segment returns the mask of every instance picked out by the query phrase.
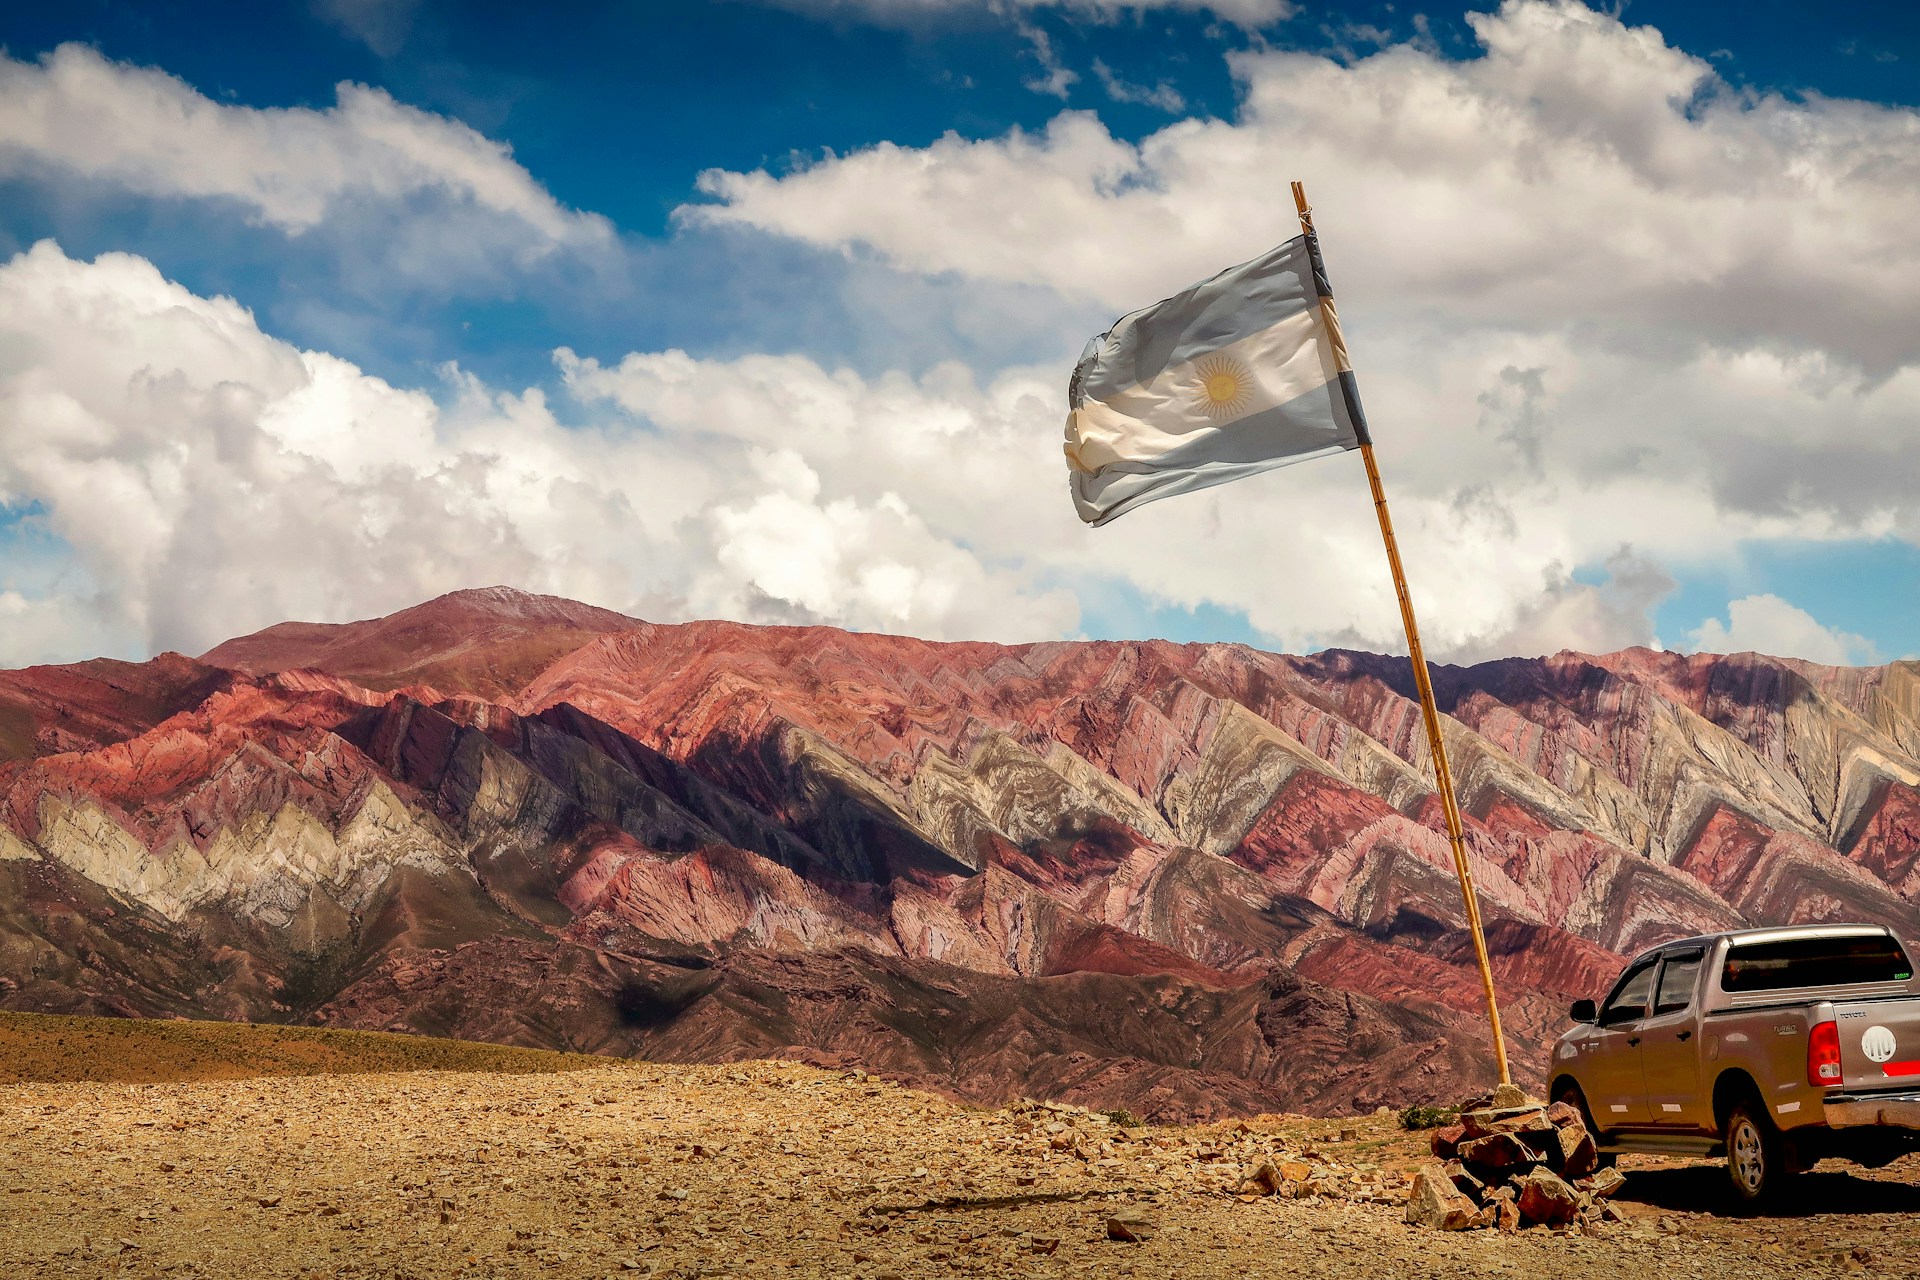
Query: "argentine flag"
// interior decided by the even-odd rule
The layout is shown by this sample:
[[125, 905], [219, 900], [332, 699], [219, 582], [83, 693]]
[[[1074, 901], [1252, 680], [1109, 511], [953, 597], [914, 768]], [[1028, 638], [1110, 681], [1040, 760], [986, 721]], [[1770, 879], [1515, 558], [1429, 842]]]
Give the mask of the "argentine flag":
[[1239, 265], [1162, 302], [1127, 315], [1089, 343], [1071, 378], [1065, 447], [1075, 508], [1082, 519], [1097, 526], [1146, 503], [1368, 443], [1367, 431], [1315, 237], [1304, 234], [1249, 262]]

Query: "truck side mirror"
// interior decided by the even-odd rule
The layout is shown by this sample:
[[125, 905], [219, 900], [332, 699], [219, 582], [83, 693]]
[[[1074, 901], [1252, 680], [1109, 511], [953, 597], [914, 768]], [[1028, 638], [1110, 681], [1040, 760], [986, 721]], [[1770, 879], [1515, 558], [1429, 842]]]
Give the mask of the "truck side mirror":
[[1572, 1022], [1590, 1024], [1598, 1022], [1598, 1014], [1595, 1001], [1588, 999], [1583, 999], [1573, 1003], [1569, 1015]]

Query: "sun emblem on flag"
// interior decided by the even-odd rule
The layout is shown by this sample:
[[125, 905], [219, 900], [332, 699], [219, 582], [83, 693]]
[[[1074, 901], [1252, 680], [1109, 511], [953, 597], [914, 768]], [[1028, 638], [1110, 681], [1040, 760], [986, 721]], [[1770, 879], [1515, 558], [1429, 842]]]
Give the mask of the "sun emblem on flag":
[[1203, 358], [1196, 364], [1196, 371], [1200, 378], [1198, 408], [1209, 417], [1218, 420], [1228, 419], [1240, 415], [1251, 401], [1253, 386], [1251, 371], [1240, 360], [1217, 354]]

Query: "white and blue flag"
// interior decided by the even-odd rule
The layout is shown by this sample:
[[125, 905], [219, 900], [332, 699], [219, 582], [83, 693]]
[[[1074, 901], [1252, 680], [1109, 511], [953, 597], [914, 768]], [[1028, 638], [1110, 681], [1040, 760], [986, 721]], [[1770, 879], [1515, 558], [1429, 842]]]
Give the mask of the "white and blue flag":
[[1071, 378], [1065, 448], [1072, 496], [1081, 519], [1098, 526], [1147, 502], [1224, 483], [1314, 457], [1356, 448], [1369, 439], [1315, 237], [1304, 234], [1251, 261], [1229, 269], [1171, 298], [1128, 315], [1089, 343]]

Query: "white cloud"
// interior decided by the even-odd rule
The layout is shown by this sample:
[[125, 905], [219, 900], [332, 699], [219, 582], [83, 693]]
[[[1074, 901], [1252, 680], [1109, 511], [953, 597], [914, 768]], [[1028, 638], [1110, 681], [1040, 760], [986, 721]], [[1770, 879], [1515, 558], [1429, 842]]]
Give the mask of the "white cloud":
[[891, 25], [905, 25], [937, 17], [980, 13], [999, 14], [1052, 7], [1100, 21], [1157, 9], [1169, 9], [1211, 14], [1225, 21], [1251, 30], [1266, 26], [1291, 15], [1296, 7], [1291, 0], [762, 0], [773, 6], [825, 17], [856, 17]]
[[[1057, 370], [1012, 369], [984, 382], [960, 364], [869, 378], [792, 355], [703, 360], [675, 351], [633, 354], [612, 365], [558, 352], [565, 393], [591, 425], [563, 427], [540, 390], [505, 394], [453, 369], [443, 402], [391, 386], [326, 353], [299, 351], [269, 336], [232, 300], [198, 298], [127, 254], [76, 263], [46, 242], [0, 268], [0, 504], [32, 504], [95, 589], [67, 604], [13, 584], [0, 664], [94, 651], [102, 634], [191, 651], [276, 620], [368, 617], [454, 587], [504, 580], [662, 619], [720, 615], [764, 622], [826, 622], [945, 638], [1042, 639], [1076, 632], [1075, 586], [1092, 579], [1125, 583], [1159, 601], [1236, 606], [1280, 644], [1396, 645], [1399, 624], [1360, 470], [1349, 456], [1153, 508], [1097, 532], [1078, 525], [1064, 496]], [[1612, 648], [1651, 639], [1645, 611], [1669, 586], [1654, 560], [1725, 537], [1725, 522], [1678, 486], [1628, 469], [1588, 490], [1480, 484], [1433, 492], [1397, 483], [1419, 455], [1400, 450], [1386, 465], [1424, 631], [1437, 657]], [[1431, 443], [1467, 455], [1467, 472], [1485, 472], [1517, 444], [1502, 420]], [[1442, 359], [1459, 388], [1544, 363], [1532, 348], [1495, 353], [1476, 368]], [[1571, 566], [1607, 559], [1604, 583], [1574, 582]]]
[[1043, 131], [974, 142], [950, 135], [923, 149], [881, 144], [790, 174], [708, 172], [702, 184], [720, 203], [684, 209], [689, 220], [744, 223], [826, 246], [865, 244], [906, 269], [1038, 283], [1128, 309], [1249, 256], [1295, 230], [1286, 180], [1303, 178], [1319, 206], [1335, 284], [1361, 324], [1368, 315], [1436, 311], [1469, 323], [1537, 328], [1589, 323], [1681, 342], [1780, 342], [1831, 349], [1883, 369], [1920, 351], [1920, 244], [1909, 232], [1910, 195], [1920, 177], [1920, 112], [1830, 99], [1803, 103], [1726, 88], [1706, 63], [1583, 5], [1508, 2], [1497, 15], [1470, 15], [1485, 53], [1461, 63], [1403, 44], [1348, 65], [1295, 52], [1242, 53], [1232, 59], [1246, 94], [1238, 121], [1182, 120], [1134, 145], [1113, 137], [1092, 114], [1064, 112]]
[[[690, 608], [752, 618], [819, 621], [949, 638], [1020, 639], [1071, 632], [1077, 612], [1071, 596], [985, 558], [933, 525], [881, 480], [844, 465], [826, 482], [777, 442], [784, 395], [821, 394], [820, 416], [837, 413], [832, 395], [864, 408], [863, 423], [896, 412], [936, 435], [988, 398], [964, 386], [893, 378], [877, 389], [802, 361], [779, 366], [789, 377], [767, 391], [775, 416], [730, 430], [684, 429], [667, 411], [651, 423], [617, 410], [589, 429], [562, 427], [540, 392], [499, 393], [451, 369], [448, 404], [389, 385], [326, 353], [300, 351], [260, 331], [249, 313], [229, 299], [196, 297], [130, 254], [76, 262], [46, 241], [0, 267], [0, 505], [30, 505], [98, 590], [89, 598], [0, 586], [0, 665], [97, 652], [104, 634], [196, 653], [227, 636], [287, 618], [346, 619], [387, 611], [455, 587], [503, 581], [672, 619]], [[753, 409], [752, 389], [720, 368], [670, 354], [649, 358]], [[922, 457], [937, 466], [938, 440], [921, 438]]]
[[1149, 105], [1176, 114], [1184, 110], [1186, 105], [1183, 96], [1172, 86], [1163, 82], [1152, 87], [1134, 84], [1119, 77], [1103, 60], [1096, 58], [1092, 64], [1092, 70], [1109, 97], [1116, 102], [1139, 105]]
[[143, 196], [232, 201], [256, 221], [295, 235], [311, 230], [341, 206], [369, 203], [396, 207], [423, 196], [448, 209], [485, 216], [531, 257], [563, 247], [594, 248], [612, 243], [612, 228], [602, 217], [564, 208], [512, 158], [510, 149], [458, 121], [404, 105], [377, 88], [342, 82], [332, 108], [256, 108], [218, 103], [164, 72], [109, 60], [85, 44], [64, 44], [33, 63], [0, 55], [0, 173], [59, 172], [108, 183]]
[[1020, 34], [1030, 42], [1033, 55], [1039, 64], [1042, 74], [1025, 80], [1023, 84], [1028, 90], [1065, 100], [1068, 96], [1070, 87], [1080, 79], [1079, 75], [1067, 68], [1053, 49], [1051, 39], [1044, 30], [1024, 22], [1019, 24]]
[[1688, 635], [1694, 651], [1721, 653], [1756, 652], [1777, 656], [1795, 657], [1830, 665], [1869, 663], [1879, 660], [1872, 644], [1863, 637], [1821, 625], [1811, 614], [1774, 595], [1761, 593], [1729, 602], [1727, 623], [1710, 617]]
[[317, 14], [360, 41], [381, 57], [392, 57], [403, 47], [411, 33], [419, 6], [419, 0], [312, 0], [312, 8]]
[[[1527, 4], [1478, 20], [1486, 56], [1460, 65], [1404, 45], [1350, 65], [1276, 52], [1237, 58], [1248, 99], [1238, 121], [1180, 121], [1136, 146], [1113, 138], [1093, 115], [1065, 112], [1043, 133], [860, 151], [790, 175], [711, 175], [720, 203], [684, 216], [769, 231], [856, 254], [875, 326], [920, 324], [901, 295], [966, 305], [967, 292], [1123, 311], [1291, 232], [1285, 177], [1304, 175], [1317, 199], [1427, 643], [1437, 658], [1614, 647], [1653, 640], [1648, 611], [1670, 585], [1662, 566], [1731, 557], [1743, 539], [1920, 536], [1913, 421], [1920, 417], [1920, 256], [1904, 214], [1920, 149], [1913, 112], [1733, 94], [1653, 34], [1577, 7]], [[1077, 583], [1122, 582], [1160, 603], [1237, 608], [1278, 645], [1398, 646], [1400, 624], [1356, 459], [1330, 460], [1153, 507], [1097, 532], [1079, 527], [1065, 498], [1060, 436], [1066, 362], [981, 375], [958, 364], [867, 377], [792, 355], [702, 359], [667, 350], [604, 363], [559, 352], [569, 429], [538, 390], [509, 394], [454, 371], [439, 402], [271, 338], [233, 301], [194, 297], [136, 257], [77, 264], [46, 244], [0, 268], [0, 503], [32, 502], [76, 554], [90, 591], [83, 608], [0, 578], [34, 628], [0, 630], [14, 650], [74, 627], [68, 657], [107, 633], [190, 649], [283, 617], [364, 617], [448, 588], [503, 579], [665, 619], [695, 613], [1012, 640], [1072, 634]], [[388, 189], [331, 185], [227, 136], [357, 138], [347, 110], [279, 114], [216, 106], [159, 73], [116, 67], [83, 50], [4, 68], [47, 91], [62, 57], [105, 78], [188, 94], [181, 134], [207, 138], [233, 162], [146, 173], [139, 157], [63, 160], [16, 149], [5, 164], [64, 164], [146, 191], [234, 198], [290, 233]], [[424, 142], [412, 189], [482, 212], [527, 252], [595, 235], [507, 159], [462, 187]], [[454, 241], [443, 219], [416, 218], [401, 255], [412, 270]], [[874, 286], [876, 258], [939, 283], [891, 294]], [[414, 141], [463, 127], [387, 102]], [[1740, 611], [1716, 633], [1746, 635]]]
[[[1897, 536], [1920, 543], [1920, 444], [1920, 242], [1911, 233], [1912, 193], [1920, 182], [1920, 111], [1736, 91], [1654, 31], [1572, 3], [1509, 2], [1495, 15], [1470, 15], [1484, 52], [1455, 63], [1425, 44], [1396, 46], [1351, 63], [1274, 50], [1233, 56], [1245, 97], [1236, 120], [1181, 120], [1135, 144], [1114, 137], [1092, 113], [1064, 111], [1044, 129], [973, 142], [951, 134], [923, 148], [881, 144], [786, 174], [709, 172], [701, 185], [717, 202], [681, 210], [688, 223], [748, 226], [943, 278], [1044, 285], [1119, 313], [1170, 293], [1295, 232], [1288, 178], [1308, 182], [1428, 634], [1437, 649], [1467, 656], [1501, 649], [1603, 648], [1651, 638], [1652, 577], [1598, 589], [1570, 576], [1631, 548], [1635, 564], [1705, 563], [1732, 557], [1743, 540]], [[1393, 644], [1397, 625], [1378, 571], [1377, 534], [1338, 464], [1318, 464], [1130, 515], [1091, 542], [1135, 584], [1172, 603], [1240, 606], [1268, 633], [1294, 644], [1338, 638]]]

